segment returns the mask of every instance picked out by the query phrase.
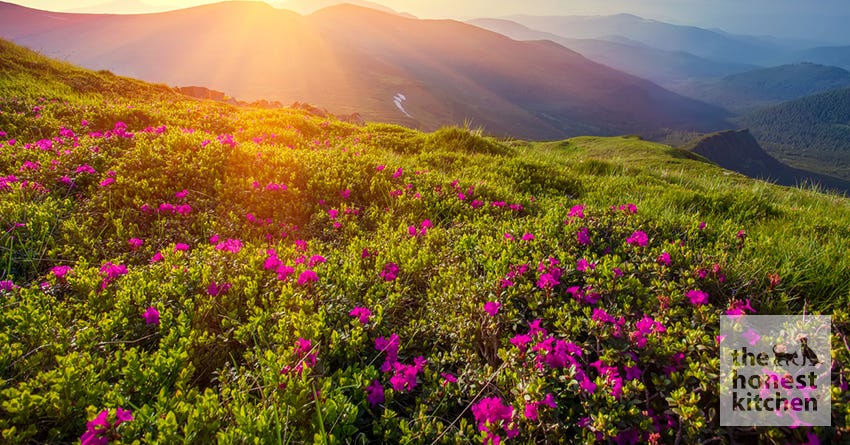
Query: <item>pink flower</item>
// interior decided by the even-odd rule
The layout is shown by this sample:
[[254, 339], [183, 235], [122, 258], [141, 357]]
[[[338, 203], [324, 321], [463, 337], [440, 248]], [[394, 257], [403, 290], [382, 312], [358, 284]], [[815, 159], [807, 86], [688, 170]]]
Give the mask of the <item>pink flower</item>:
[[656, 260], [657, 263], [663, 265], [670, 266], [671, 262], [671, 258], [668, 252], [663, 252]]
[[125, 265], [116, 265], [111, 262], [107, 262], [101, 266], [100, 270], [100, 274], [104, 276], [101, 284], [101, 288], [104, 289], [112, 282], [120, 276], [125, 275], [129, 272], [128, 271]]
[[397, 278], [399, 272], [399, 268], [397, 264], [390, 262], [386, 263], [383, 269], [380, 273], [379, 276], [388, 282], [393, 281]]
[[613, 270], [614, 278], [618, 278], [623, 276], [623, 273], [621, 269], [615, 267]]
[[504, 238], [508, 241], [514, 241], [515, 239], [513, 235], [509, 233], [505, 233], [504, 236]]
[[380, 165], [376, 166], [376, 171], [381, 171], [385, 169], [385, 165]]
[[141, 247], [144, 243], [145, 242], [141, 239], [137, 238], [132, 238], [127, 241], [130, 246], [131, 250], [136, 250]]
[[399, 167], [393, 175], [392, 174], [393, 179], [395, 179], [400, 178], [403, 174], [403, 168]]
[[525, 352], [528, 344], [531, 343], [532, 339], [530, 335], [522, 334], [518, 334], [510, 339], [510, 343], [516, 347], [522, 352]]
[[281, 370], [281, 374], [287, 374], [291, 371], [296, 372], [300, 377], [305, 367], [314, 368], [317, 361], [318, 347], [314, 347], [311, 340], [302, 338], [298, 338], [293, 349], [293, 358], [296, 363], [294, 366], [287, 365]]
[[704, 230], [706, 227], [706, 223], [705, 221], [701, 221], [698, 226], [699, 231], [700, 230]]
[[537, 286], [541, 289], [551, 289], [560, 284], [557, 278], [555, 278], [553, 274], [549, 273], [544, 273], [540, 275], [540, 276], [537, 282]]
[[390, 379], [390, 383], [395, 391], [400, 392], [405, 391], [412, 391], [418, 385], [417, 378], [418, 374], [423, 371], [424, 367], [427, 361], [421, 356], [414, 359], [414, 365], [409, 365], [398, 362], [393, 363], [393, 374]]
[[300, 251], [307, 251], [308, 247], [308, 243], [305, 241], [300, 239], [295, 241], [296, 249]]
[[351, 192], [349, 189], [345, 189], [340, 192], [340, 194], [343, 200], [348, 200], [350, 197]]
[[647, 246], [648, 242], [648, 236], [645, 232], [641, 231], [636, 231], [627, 239], [627, 243], [630, 244], [640, 246]]
[[697, 306], [707, 304], [709, 299], [709, 295], [705, 292], [700, 290], [690, 290], [685, 293], [685, 296], [689, 299], [691, 304]]
[[529, 233], [525, 233], [522, 237], [521, 239], [524, 241], [531, 241], [535, 239], [535, 237], [533, 234]]
[[537, 421], [539, 416], [538, 410], [540, 406], [547, 406], [553, 409], [557, 407], [554, 397], [550, 392], [541, 401], [531, 402], [526, 405], [524, 412], [524, 416], [528, 419], [532, 421]]
[[336, 209], [329, 209], [328, 211], [328, 215], [331, 220], [336, 219], [339, 215], [339, 211]]
[[157, 251], [150, 260], [150, 262], [151, 264], [159, 262], [163, 260], [163, 256], [161, 252], [162, 251]]
[[484, 303], [483, 308], [486, 313], [491, 317], [495, 317], [498, 313], [502, 303], [491, 301], [487, 301], [489, 302]]
[[373, 380], [373, 382], [367, 387], [365, 391], [367, 396], [367, 400], [373, 407], [385, 401], [385, 392], [383, 387], [378, 380]]
[[578, 218], [583, 219], [585, 216], [583, 211], [585, 207], [584, 205], [576, 205], [571, 208], [569, 212], [568, 216], [572, 218]]
[[576, 270], [580, 272], [586, 272], [589, 270], [594, 270], [596, 266], [595, 264], [589, 262], [584, 258], [582, 258], [577, 261], [576, 268]]
[[52, 267], [51, 271], [57, 279], [61, 280], [65, 279], [67, 275], [73, 271], [71, 267], [64, 265], [60, 266]]
[[443, 378], [443, 380], [442, 385], [445, 386], [449, 384], [450, 383], [456, 383], [457, 381], [457, 377], [450, 373], [440, 373]]
[[182, 243], [176, 243], [174, 249], [175, 252], [180, 251], [188, 251], [190, 247], [188, 244]]
[[102, 187], [106, 187], [114, 183], [115, 181], [115, 179], [111, 177], [107, 177], [98, 184]]
[[349, 316], [357, 317], [360, 323], [364, 325], [368, 323], [371, 315], [372, 315], [371, 311], [365, 307], [356, 307], [350, 311]]
[[520, 432], [513, 421], [514, 408], [508, 405], [504, 405], [501, 398], [497, 397], [484, 398], [483, 400], [472, 406], [471, 410], [477, 424], [478, 430], [487, 434], [487, 437], [484, 443], [490, 442], [495, 445], [501, 443], [501, 436], [495, 432], [499, 428], [504, 430], [508, 438], [516, 437]]
[[304, 286], [314, 282], [317, 282], [319, 278], [317, 274], [311, 269], [305, 269], [299, 276], [297, 281], [297, 285]]
[[207, 291], [210, 296], [217, 296], [222, 294], [228, 291], [232, 286], [232, 284], [228, 282], [223, 283], [219, 285], [215, 282], [211, 282], [208, 287]]
[[184, 189], [183, 190], [175, 193], [175, 198], [180, 199], [181, 199], [185, 198], [188, 194], [188, 190]]
[[587, 245], [591, 244], [591, 242], [588, 229], [584, 226], [576, 235], [577, 241], [579, 245]]
[[0, 281], [0, 291], [11, 291], [17, 288], [17, 287], [12, 281], [8, 280], [2, 280], [4, 281]]
[[635, 204], [634, 204], [628, 203], [630, 204], [620, 205], [619, 210], [626, 212], [624, 213], [632, 214], [636, 214], [637, 212], [637, 208]]
[[233, 253], [237, 253], [241, 251], [243, 244], [240, 239], [228, 239], [225, 241], [219, 243], [215, 246], [216, 250], [229, 252]]
[[374, 342], [377, 351], [386, 353], [386, 357], [384, 362], [380, 368], [382, 372], [388, 372], [392, 370], [393, 364], [398, 361], [398, 353], [400, 345], [400, 339], [397, 334], [393, 333], [389, 338], [381, 337], [376, 338]]
[[160, 313], [155, 307], [151, 306], [144, 312], [142, 316], [146, 324], [151, 325], [158, 325], [160, 318]]

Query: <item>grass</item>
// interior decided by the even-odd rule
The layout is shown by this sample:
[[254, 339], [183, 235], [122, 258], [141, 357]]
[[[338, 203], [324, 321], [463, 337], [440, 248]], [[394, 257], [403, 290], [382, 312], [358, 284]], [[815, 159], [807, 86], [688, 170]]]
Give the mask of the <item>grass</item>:
[[[718, 318], [747, 299], [758, 314], [834, 313], [833, 385], [846, 388], [850, 350], [845, 348], [850, 284], [850, 208], [845, 198], [813, 190], [774, 186], [725, 171], [685, 151], [631, 137], [584, 137], [556, 142], [497, 140], [467, 129], [447, 128], [428, 134], [388, 124], [354, 125], [300, 110], [240, 108], [183, 98], [164, 88], [53, 62], [3, 42], [0, 118], [0, 261], [0, 434], [6, 443], [76, 442], [91, 427], [87, 423], [106, 410], [110, 424], [105, 434], [117, 443], [469, 443], [516, 435], [519, 443], [571, 443], [657, 440], [662, 443], [802, 442], [811, 433], [836, 442], [847, 435], [848, 392], [833, 392], [833, 427], [788, 429], [720, 428], [717, 411]], [[514, 412], [484, 419], [482, 404], [496, 399]], [[368, 308], [372, 316], [365, 325], [349, 315], [354, 308]], [[698, 289], [710, 295], [707, 304], [691, 303], [687, 294]], [[134, 419], [115, 426], [118, 407], [132, 410]], [[364, 391], [376, 384], [385, 392], [378, 402]], [[149, 325], [141, 315], [153, 307], [161, 316]], [[400, 338], [395, 348], [376, 345], [395, 334]], [[481, 308], [488, 302], [500, 305], [492, 317]], [[128, 268], [110, 277], [107, 263]], [[511, 341], [528, 333], [525, 349]], [[646, 243], [627, 241], [639, 233], [646, 234]], [[530, 405], [539, 411], [536, 420], [525, 414]], [[637, 366], [642, 377], [622, 378]]]

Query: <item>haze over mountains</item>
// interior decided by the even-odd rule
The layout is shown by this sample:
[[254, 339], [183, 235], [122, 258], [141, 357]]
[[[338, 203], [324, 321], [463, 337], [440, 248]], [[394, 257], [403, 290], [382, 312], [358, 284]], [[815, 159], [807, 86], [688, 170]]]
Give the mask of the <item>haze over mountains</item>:
[[[717, 129], [725, 113], [718, 108], [672, 93], [650, 82], [591, 61], [565, 47], [549, 42], [520, 42], [468, 24], [446, 20], [415, 20], [376, 10], [348, 5], [335, 6], [304, 16], [256, 2], [228, 2], [165, 13], [144, 15], [77, 15], [50, 13], [7, 4], [0, 5], [0, 36], [51, 55], [88, 67], [173, 85], [205, 85], [246, 100], [264, 98], [288, 103], [305, 101], [337, 113], [360, 112], [366, 119], [402, 123], [425, 129], [468, 122], [494, 134], [536, 139], [552, 139], [581, 134], [610, 134], [668, 128], [688, 130]], [[406, 97], [404, 113], [392, 100], [399, 92]]]

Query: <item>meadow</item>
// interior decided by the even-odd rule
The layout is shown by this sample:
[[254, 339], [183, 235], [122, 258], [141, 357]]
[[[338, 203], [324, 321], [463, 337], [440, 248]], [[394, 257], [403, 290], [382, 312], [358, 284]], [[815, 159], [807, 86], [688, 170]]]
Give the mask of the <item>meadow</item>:
[[[556, 142], [498, 141], [470, 128], [445, 128], [429, 134], [380, 122], [357, 126], [324, 114], [286, 108], [267, 110], [185, 98], [168, 88], [51, 61], [11, 44], [0, 41], [0, 436], [4, 443], [502, 443], [841, 443], [850, 440], [848, 313], [850, 301], [850, 201], [812, 189], [778, 187], [720, 169], [692, 153], [632, 137], [584, 137]], [[718, 427], [718, 318], [724, 314], [798, 314], [833, 314], [833, 426], [763, 429]]]

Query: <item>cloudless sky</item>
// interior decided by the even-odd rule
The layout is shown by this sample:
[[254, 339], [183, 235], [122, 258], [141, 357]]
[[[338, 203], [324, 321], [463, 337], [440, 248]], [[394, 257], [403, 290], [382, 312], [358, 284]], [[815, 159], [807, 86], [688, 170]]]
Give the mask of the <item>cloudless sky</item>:
[[[480, 17], [495, 17], [516, 14], [543, 15], [576, 15], [630, 13], [667, 22], [723, 29], [734, 33], [831, 40], [836, 43], [850, 44], [850, 0], [375, 0], [400, 12], [408, 12], [422, 18], [451, 18], [466, 19]], [[15, 3], [37, 8], [58, 11], [102, 6], [102, 12], [148, 12], [152, 9], [174, 9], [215, 2], [207, 0], [78, 0], [71, 1], [49, 0], [10, 0]], [[268, 0], [269, 4], [286, 7], [287, 3], [306, 4], [311, 0]], [[327, 0], [312, 0], [325, 5]]]

